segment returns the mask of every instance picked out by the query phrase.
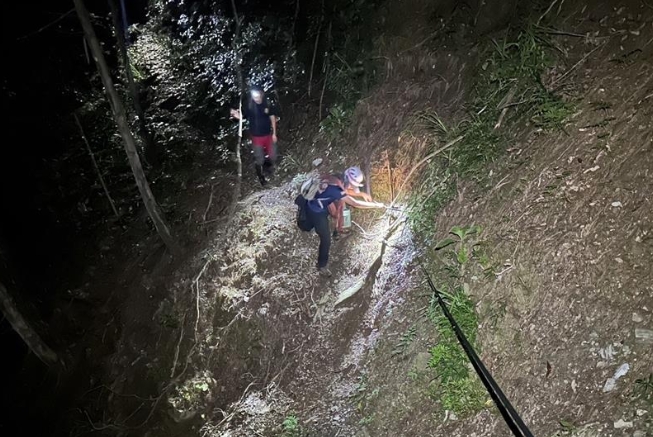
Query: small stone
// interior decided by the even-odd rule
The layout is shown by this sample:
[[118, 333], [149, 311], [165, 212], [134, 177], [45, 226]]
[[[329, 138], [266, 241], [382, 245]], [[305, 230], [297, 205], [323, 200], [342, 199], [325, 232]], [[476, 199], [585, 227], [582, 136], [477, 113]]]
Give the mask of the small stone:
[[643, 321], [643, 317], [636, 313], [633, 313], [632, 316], [632, 321], [637, 323], [641, 323]]
[[621, 207], [623, 206], [621, 202], [617, 201], [613, 202], [611, 204], [612, 207]]
[[622, 264], [624, 262], [623, 259], [619, 258], [621, 257], [616, 257], [615, 260], [618, 264]]
[[603, 388], [603, 392], [606, 393], [610, 392], [610, 391], [614, 390], [615, 386], [616, 386], [616, 382], [614, 378], [608, 378]]
[[639, 416], [640, 417], [645, 415], [646, 413], [647, 415], [647, 411], [642, 409], [637, 409], [636, 412], [637, 416]]
[[638, 430], [633, 433], [633, 437], [646, 437], [646, 435], [645, 431]]
[[627, 374], [630, 368], [629, 364], [628, 363], [624, 363], [616, 370], [614, 376], [612, 377], [616, 380], [617, 380]]
[[619, 429], [632, 428], [633, 426], [633, 422], [626, 422], [622, 419], [617, 420], [619, 421], [614, 422], [614, 427], [615, 429]]

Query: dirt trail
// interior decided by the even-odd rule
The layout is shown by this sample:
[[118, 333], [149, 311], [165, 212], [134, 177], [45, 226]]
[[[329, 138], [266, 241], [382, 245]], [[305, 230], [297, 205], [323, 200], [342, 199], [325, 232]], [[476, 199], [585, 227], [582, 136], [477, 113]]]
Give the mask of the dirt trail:
[[[577, 104], [576, 113], [563, 132], [547, 134], [525, 126], [510, 146], [506, 160], [491, 173], [491, 189], [481, 192], [472, 184], [460, 184], [457, 198], [436, 219], [443, 238], [453, 225], [480, 224], [495, 270], [490, 278], [468, 275], [468, 284], [478, 317], [481, 356], [536, 436], [644, 436], [653, 433], [651, 397], [640, 392], [653, 367], [653, 346], [637, 333], [653, 327], [653, 254], [651, 221], [653, 182], [653, 81], [651, 15], [638, 4], [625, 4], [624, 8], [584, 10], [574, 5], [561, 12], [577, 23], [577, 33], [600, 32], [595, 40], [561, 36], [556, 41], [569, 57], [567, 67], [553, 70], [545, 81], [550, 87], [564, 81]], [[325, 312], [315, 296], [317, 316], [292, 336], [304, 339], [288, 374], [266, 402], [284, 406], [267, 418], [278, 425], [293, 410], [311, 436], [510, 435], [500, 416], [490, 407], [461, 420], [443, 409], [429, 391], [429, 350], [437, 341], [437, 333], [423, 313], [428, 301], [413, 262], [415, 254], [406, 231], [386, 255], [372, 291], [365, 289], [341, 308]], [[339, 257], [335, 259], [335, 270], [358, 276], [370, 262]], [[397, 346], [411, 329], [415, 338], [398, 354]], [[330, 302], [336, 290], [330, 286], [313, 287], [311, 293], [322, 289]], [[627, 363], [628, 371], [612, 386], [609, 379]], [[341, 243], [355, 249], [365, 240], [360, 237]], [[268, 430], [269, 421], [259, 420], [259, 431]], [[249, 435], [242, 429], [233, 435]]]

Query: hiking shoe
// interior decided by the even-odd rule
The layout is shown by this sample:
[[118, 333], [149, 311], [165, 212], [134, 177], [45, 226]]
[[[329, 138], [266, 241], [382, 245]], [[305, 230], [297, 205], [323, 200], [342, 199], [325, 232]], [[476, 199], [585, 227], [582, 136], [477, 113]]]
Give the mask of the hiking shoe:
[[318, 274], [319, 272], [320, 276], [326, 277], [330, 277], [333, 275], [327, 267], [321, 267], [319, 268], [318, 269]]
[[340, 239], [340, 235], [337, 231], [333, 231], [332, 235], [332, 239], [335, 241], [339, 240]]

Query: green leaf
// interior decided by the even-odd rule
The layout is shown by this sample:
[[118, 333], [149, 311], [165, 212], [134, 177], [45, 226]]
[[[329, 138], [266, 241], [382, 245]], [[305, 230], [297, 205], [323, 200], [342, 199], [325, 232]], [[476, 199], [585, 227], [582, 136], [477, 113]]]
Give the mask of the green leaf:
[[463, 240], [466, 234], [466, 230], [463, 228], [459, 226], [454, 226], [450, 231], [450, 233], [455, 235], [459, 237], [461, 241], [462, 240]]
[[576, 428], [576, 427], [572, 422], [565, 420], [560, 420], [559, 422], [563, 429], [570, 431]]
[[446, 239], [440, 241], [436, 244], [435, 249], [436, 250], [440, 250], [449, 246], [455, 243], [455, 241], [454, 240], [450, 238], [446, 238]]
[[480, 234], [482, 230], [481, 226], [477, 225], [473, 225], [475, 226], [470, 227], [468, 231], [468, 234]]
[[459, 263], [461, 265], [466, 263], [469, 259], [469, 257], [467, 249], [464, 246], [460, 248], [460, 249], [457, 253], [457, 259]]

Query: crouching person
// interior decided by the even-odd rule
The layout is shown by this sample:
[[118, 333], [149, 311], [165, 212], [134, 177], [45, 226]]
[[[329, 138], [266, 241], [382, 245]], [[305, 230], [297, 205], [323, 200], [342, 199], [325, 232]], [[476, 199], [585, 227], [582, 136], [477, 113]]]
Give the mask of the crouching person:
[[[383, 208], [385, 205], [373, 201], [372, 197], [360, 189], [363, 187], [364, 175], [359, 166], [350, 167], [342, 174], [332, 175], [328, 176], [330, 183], [337, 185], [345, 191], [347, 197], [333, 203], [329, 207], [329, 212], [335, 222], [335, 228], [332, 235], [333, 239], [338, 239], [344, 230], [344, 222], [343, 211], [346, 204], [356, 208]], [[354, 197], [360, 197], [364, 201], [356, 200]]]
[[327, 269], [331, 242], [331, 232], [329, 220], [330, 212], [329, 210], [330, 206], [338, 202], [343, 202], [348, 205], [357, 208], [369, 209], [374, 208], [384, 208], [383, 204], [372, 202], [359, 201], [348, 195], [341, 181], [336, 178], [326, 177], [316, 181], [307, 181], [302, 187], [302, 195], [306, 200], [306, 205], [305, 209], [307, 221], [311, 224], [316, 233], [320, 239], [318, 251], [317, 269], [322, 276], [331, 276], [331, 272]]

